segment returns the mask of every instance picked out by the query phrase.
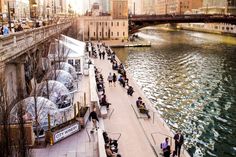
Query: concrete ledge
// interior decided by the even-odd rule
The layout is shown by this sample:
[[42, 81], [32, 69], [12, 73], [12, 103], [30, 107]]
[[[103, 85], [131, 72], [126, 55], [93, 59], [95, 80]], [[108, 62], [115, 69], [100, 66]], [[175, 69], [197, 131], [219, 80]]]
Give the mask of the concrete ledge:
[[107, 157], [105, 149], [105, 142], [103, 136], [103, 131], [100, 129], [98, 129], [98, 149], [99, 155], [98, 153], [99, 157]]

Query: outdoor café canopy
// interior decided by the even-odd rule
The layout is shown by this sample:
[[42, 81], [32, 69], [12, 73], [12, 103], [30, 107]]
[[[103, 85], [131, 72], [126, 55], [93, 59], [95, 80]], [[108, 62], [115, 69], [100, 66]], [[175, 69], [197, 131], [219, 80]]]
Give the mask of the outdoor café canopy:
[[83, 57], [85, 53], [85, 48], [86, 44], [85, 43], [80, 41], [63, 35], [62, 40], [55, 40], [55, 43], [51, 43], [49, 50], [49, 56], [50, 60], [65, 60], [66, 58], [70, 58]]

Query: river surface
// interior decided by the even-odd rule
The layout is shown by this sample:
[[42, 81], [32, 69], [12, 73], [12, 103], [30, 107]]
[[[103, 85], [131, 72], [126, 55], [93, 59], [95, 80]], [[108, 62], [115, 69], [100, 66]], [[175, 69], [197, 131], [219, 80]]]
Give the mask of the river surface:
[[128, 71], [154, 105], [158, 111], [174, 131], [179, 129], [183, 131], [185, 138], [185, 143], [190, 154], [195, 157], [236, 157], [236, 38], [224, 36], [186, 31], [163, 31], [152, 29], [140, 32], [140, 36], [152, 42], [153, 46], [146, 48], [136, 48], [114, 49], [118, 57], [125, 65]]

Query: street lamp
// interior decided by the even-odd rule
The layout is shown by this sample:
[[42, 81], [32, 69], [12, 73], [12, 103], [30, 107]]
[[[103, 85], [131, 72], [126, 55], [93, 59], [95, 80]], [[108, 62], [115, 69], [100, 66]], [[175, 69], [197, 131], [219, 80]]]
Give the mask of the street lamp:
[[49, 14], [50, 6], [48, 5], [46, 6], [47, 12], [48, 26], [49, 24]]
[[180, 2], [180, 16], [181, 14], [182, 9], [181, 11], [182, 8], [182, 2]]

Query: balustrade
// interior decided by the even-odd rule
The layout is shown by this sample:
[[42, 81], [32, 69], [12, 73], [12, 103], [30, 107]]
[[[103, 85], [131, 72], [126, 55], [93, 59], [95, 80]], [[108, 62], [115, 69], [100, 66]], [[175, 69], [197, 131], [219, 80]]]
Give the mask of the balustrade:
[[25, 51], [39, 43], [42, 42], [50, 37], [59, 33], [71, 26], [71, 22], [65, 22], [67, 23], [62, 23], [33, 29], [28, 30], [14, 33], [10, 34], [7, 36], [1, 36], [0, 39], [0, 62], [6, 61], [13, 58], [17, 57], [24, 53]]

